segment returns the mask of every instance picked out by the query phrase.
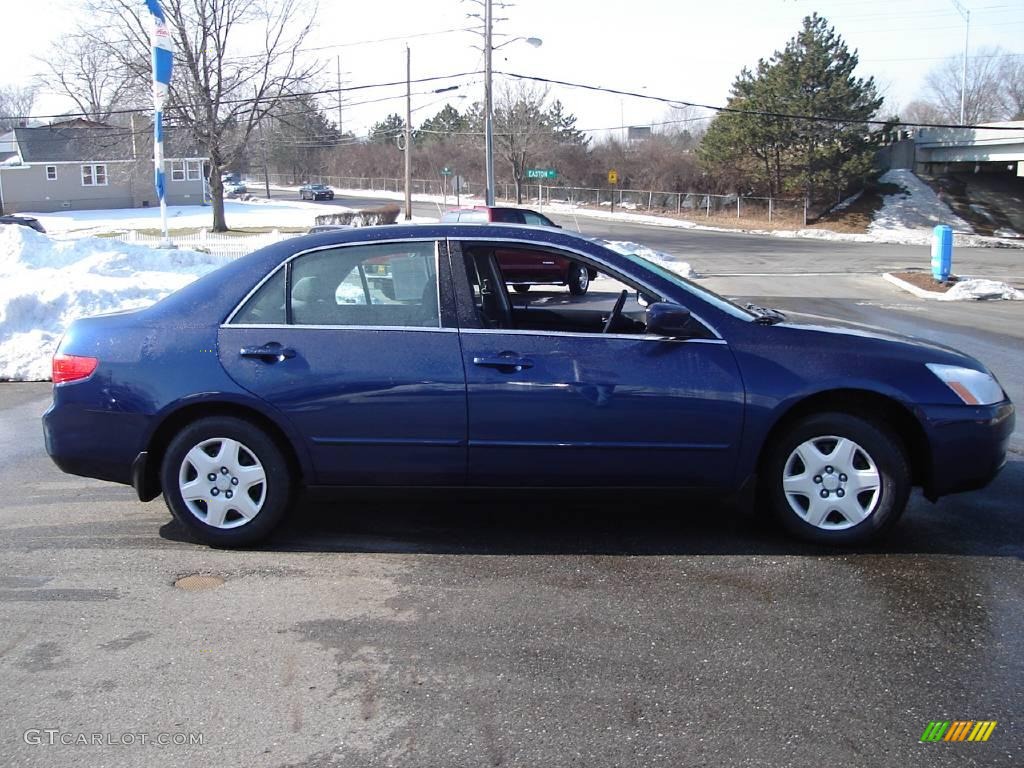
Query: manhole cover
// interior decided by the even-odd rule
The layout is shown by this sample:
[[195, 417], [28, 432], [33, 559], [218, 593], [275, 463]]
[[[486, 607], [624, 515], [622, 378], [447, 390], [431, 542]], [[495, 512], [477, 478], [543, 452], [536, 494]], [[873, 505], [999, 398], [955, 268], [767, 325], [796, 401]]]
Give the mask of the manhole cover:
[[174, 582], [174, 586], [185, 591], [191, 592], [195, 592], [213, 589], [224, 584], [224, 579], [216, 576], [195, 574], [181, 578]]

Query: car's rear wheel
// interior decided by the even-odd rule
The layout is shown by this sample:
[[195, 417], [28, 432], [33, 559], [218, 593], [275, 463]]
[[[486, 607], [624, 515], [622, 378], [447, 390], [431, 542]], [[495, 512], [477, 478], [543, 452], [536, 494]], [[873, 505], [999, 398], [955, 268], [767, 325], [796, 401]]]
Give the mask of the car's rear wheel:
[[259, 428], [247, 421], [231, 417], [208, 417], [193, 422], [175, 436], [165, 452], [161, 466], [161, 481], [165, 502], [176, 519], [201, 541], [218, 546], [242, 546], [262, 540], [281, 521], [290, 503], [292, 484], [287, 461], [274, 441]]
[[905, 509], [911, 488], [911, 474], [905, 449], [901, 441], [883, 425], [846, 413], [821, 413], [806, 417], [792, 425], [770, 449], [761, 481], [773, 511], [787, 529], [800, 537], [820, 543], [850, 544], [862, 542], [885, 533], [896, 523]]
[[573, 263], [570, 267], [568, 274], [568, 284], [569, 290], [572, 295], [585, 295], [589, 289], [590, 277], [589, 271], [582, 265], [578, 263]]
[[514, 284], [513, 287], [514, 291], [518, 293], [527, 293], [530, 289], [530, 285], [526, 284]]

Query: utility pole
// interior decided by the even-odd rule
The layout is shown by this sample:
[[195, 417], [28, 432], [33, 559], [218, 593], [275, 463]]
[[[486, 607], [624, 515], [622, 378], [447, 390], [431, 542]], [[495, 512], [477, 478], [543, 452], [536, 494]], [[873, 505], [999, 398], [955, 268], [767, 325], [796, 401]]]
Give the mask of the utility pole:
[[492, 0], [484, 0], [484, 57], [485, 79], [485, 160], [486, 182], [485, 202], [487, 206], [494, 206], [495, 188], [493, 130], [492, 65], [492, 26], [493, 22], [492, 11]]
[[343, 132], [341, 125], [341, 56], [339, 53], [338, 58], [338, 138], [340, 139]]
[[[264, 174], [266, 198], [271, 199], [269, 180], [269, 175], [266, 143], [263, 124], [263, 115], [258, 121], [258, 126], [260, 137], [260, 142], [262, 149], [263, 168]], [[254, 104], [253, 109], [255, 112], [258, 108], [258, 90], [254, 83]]]
[[970, 11], [958, 0], [952, 0], [952, 2], [965, 21], [965, 34], [962, 73], [960, 120], [961, 125], [966, 124], [965, 112], [967, 79], [967, 66], [969, 35]]
[[411, 50], [407, 44], [406, 49], [407, 57], [407, 83], [406, 106], [405, 139], [405, 220], [411, 222], [412, 218], [411, 183], [411, 160], [412, 146], [411, 123]]

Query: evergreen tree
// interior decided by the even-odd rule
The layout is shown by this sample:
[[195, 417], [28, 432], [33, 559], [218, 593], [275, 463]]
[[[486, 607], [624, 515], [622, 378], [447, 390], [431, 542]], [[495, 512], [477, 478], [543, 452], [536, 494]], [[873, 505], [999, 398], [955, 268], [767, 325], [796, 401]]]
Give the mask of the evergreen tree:
[[374, 143], [381, 143], [394, 142], [396, 138], [404, 132], [405, 128], [405, 120], [399, 115], [395, 113], [389, 115], [382, 121], [375, 123], [370, 130], [369, 135], [369, 140]]
[[441, 141], [452, 137], [465, 131], [467, 126], [467, 120], [459, 111], [447, 103], [444, 108], [432, 117], [425, 120], [419, 129], [414, 132], [414, 140], [418, 143], [434, 141]]
[[562, 145], [568, 145], [588, 146], [590, 139], [584, 133], [576, 128], [577, 117], [573, 114], [566, 112], [564, 106], [560, 100], [555, 100], [547, 111], [546, 121], [552, 132], [556, 143]]
[[772, 194], [801, 192], [812, 199], [824, 192], [835, 192], [862, 181], [871, 171], [874, 150], [868, 139], [866, 121], [872, 119], [882, 104], [872, 77], [865, 80], [853, 75], [859, 59], [823, 17], [814, 14], [804, 19], [801, 31], [767, 61], [761, 59], [754, 73], [744, 68], [734, 83], [727, 107], [740, 112], [722, 112], [713, 122], [700, 148], [701, 159], [709, 169], [743, 178]]

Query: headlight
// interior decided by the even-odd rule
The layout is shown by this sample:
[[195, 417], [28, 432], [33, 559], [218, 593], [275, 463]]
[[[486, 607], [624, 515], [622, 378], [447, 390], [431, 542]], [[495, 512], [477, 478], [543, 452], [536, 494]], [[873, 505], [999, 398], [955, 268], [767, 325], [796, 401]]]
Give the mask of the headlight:
[[990, 374], [969, 368], [940, 364], [928, 363], [926, 367], [948, 386], [965, 404], [974, 405], [989, 405], [1000, 402], [1006, 397], [997, 380]]

